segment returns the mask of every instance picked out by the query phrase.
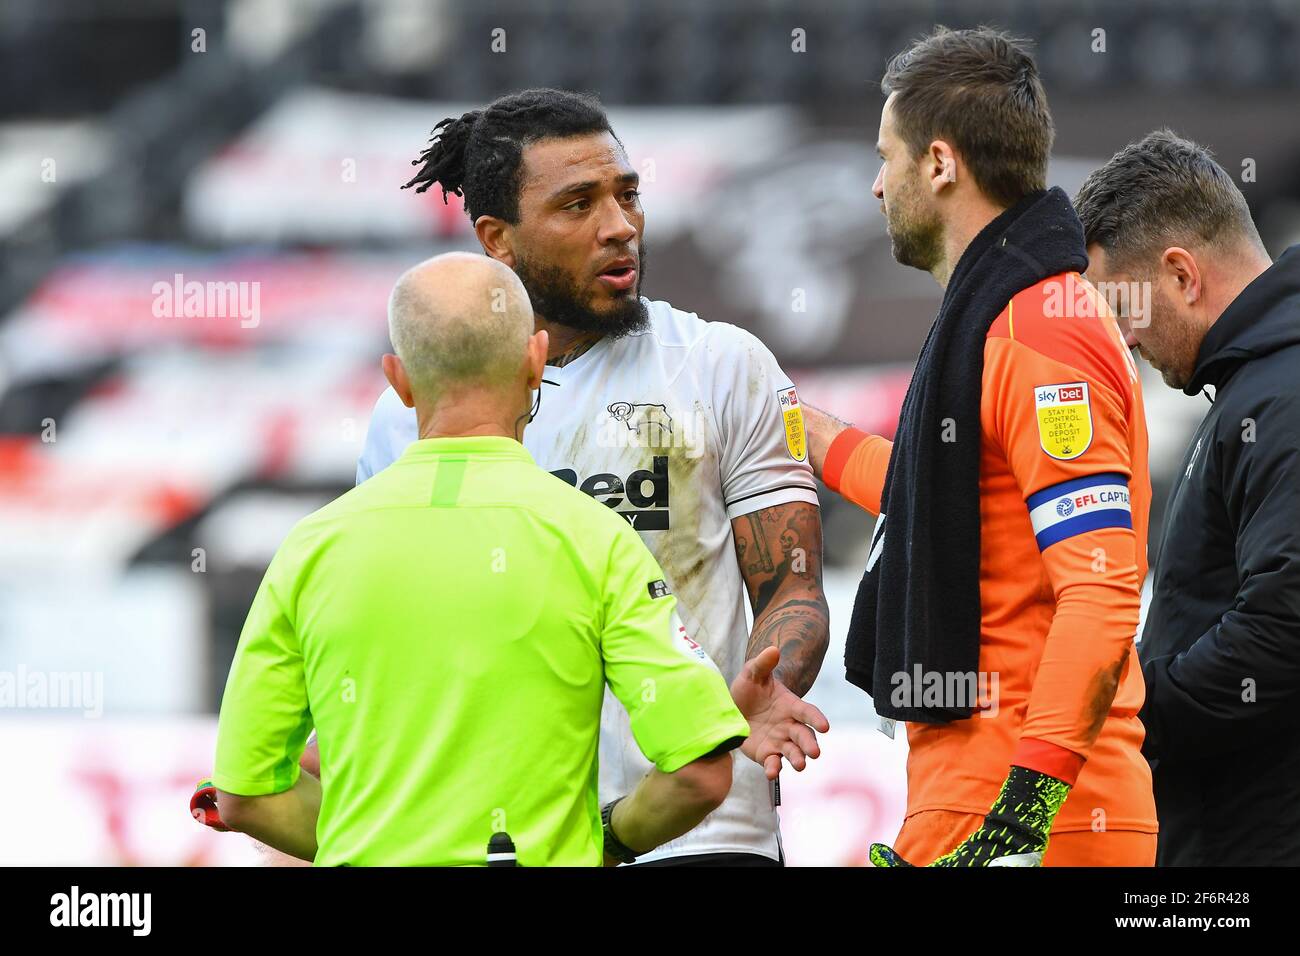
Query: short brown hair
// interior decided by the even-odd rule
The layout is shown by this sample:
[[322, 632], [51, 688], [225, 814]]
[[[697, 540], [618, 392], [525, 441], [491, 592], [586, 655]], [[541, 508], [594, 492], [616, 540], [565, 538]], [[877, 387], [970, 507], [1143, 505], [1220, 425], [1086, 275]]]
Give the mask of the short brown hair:
[[1087, 177], [1076, 196], [1075, 205], [1083, 225], [1087, 245], [1099, 244], [1113, 262], [1131, 267], [1172, 245], [1211, 244], [1226, 238], [1245, 239], [1263, 248], [1245, 199], [1231, 176], [1213, 159], [1209, 149], [1182, 138], [1169, 129], [1159, 129], [1120, 150], [1108, 162]]
[[954, 31], [941, 26], [890, 60], [880, 86], [886, 95], [896, 92], [893, 109], [901, 136], [916, 157], [925, 151], [933, 140], [942, 138], [950, 142], [971, 169], [977, 185], [990, 200], [1007, 207], [1033, 192], [1046, 188], [1047, 165], [1054, 136], [1054, 126], [1034, 60], [1027, 50], [1028, 42], [988, 27]]

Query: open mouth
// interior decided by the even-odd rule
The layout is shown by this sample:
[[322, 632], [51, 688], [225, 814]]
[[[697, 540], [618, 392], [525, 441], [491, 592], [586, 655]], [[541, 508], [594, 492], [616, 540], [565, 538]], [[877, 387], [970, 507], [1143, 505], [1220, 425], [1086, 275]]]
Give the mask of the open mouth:
[[637, 270], [634, 264], [626, 259], [612, 265], [598, 274], [598, 279], [615, 290], [625, 290], [633, 287], [637, 277]]

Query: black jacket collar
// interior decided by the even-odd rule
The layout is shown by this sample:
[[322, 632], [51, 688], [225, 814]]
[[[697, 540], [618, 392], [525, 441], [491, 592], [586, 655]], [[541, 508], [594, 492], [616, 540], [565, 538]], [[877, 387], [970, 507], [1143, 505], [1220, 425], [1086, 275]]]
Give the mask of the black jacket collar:
[[1300, 343], [1300, 243], [1287, 249], [1272, 266], [1250, 283], [1229, 305], [1207, 333], [1201, 345], [1195, 370], [1184, 391], [1189, 395], [1198, 394], [1207, 384], [1220, 388], [1241, 364], [1291, 345]]

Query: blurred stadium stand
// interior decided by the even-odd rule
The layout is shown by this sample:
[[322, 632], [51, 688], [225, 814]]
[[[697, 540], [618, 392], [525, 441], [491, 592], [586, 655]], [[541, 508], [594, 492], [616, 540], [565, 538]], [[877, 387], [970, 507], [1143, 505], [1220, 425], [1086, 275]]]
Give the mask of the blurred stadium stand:
[[[377, 356], [386, 349], [385, 298], [395, 276], [422, 257], [473, 244], [458, 198], [398, 190], [434, 123], [517, 87], [551, 85], [598, 91], [645, 182], [650, 296], [754, 330], [774, 349], [809, 399], [878, 432], [891, 433], [913, 360], [940, 297], [929, 277], [894, 264], [871, 190], [880, 77], [888, 56], [938, 21], [957, 28], [990, 21], [1034, 38], [1059, 131], [1052, 179], [1069, 190], [1119, 146], [1162, 124], [1212, 146], [1230, 172], [1253, 160], [1258, 176], [1242, 186], [1273, 254], [1300, 239], [1300, 5], [1290, 0], [894, 2], [443, 0], [5, 0], [0, 18], [0, 308], [0, 666], [103, 672], [109, 715], [212, 714], [248, 603], [271, 554], [293, 522], [348, 487], [374, 399], [384, 387]], [[865, 515], [826, 495], [831, 597], [842, 634], [870, 524]], [[1158, 532], [1161, 490], [1204, 403], [1148, 385]], [[875, 801], [860, 840], [891, 835], [899, 794], [825, 771], [826, 800]], [[814, 694], [831, 715], [863, 726], [869, 702], [844, 684], [835, 648]], [[204, 736], [188, 749], [167, 742], [169, 787], [204, 772]], [[185, 282], [234, 289], [224, 307], [185, 316]], [[871, 732], [851, 730], [839, 760], [892, 762]], [[97, 863], [131, 859], [121, 828], [91, 853]], [[0, 732], [35, 754], [49, 747], [6, 726]], [[240, 313], [237, 295], [255, 290], [257, 315]], [[94, 747], [146, 752], [108, 738]], [[1095, 29], [1105, 29], [1106, 53], [1094, 52]], [[805, 861], [842, 862], [811, 849]], [[808, 52], [791, 52], [800, 29]]]

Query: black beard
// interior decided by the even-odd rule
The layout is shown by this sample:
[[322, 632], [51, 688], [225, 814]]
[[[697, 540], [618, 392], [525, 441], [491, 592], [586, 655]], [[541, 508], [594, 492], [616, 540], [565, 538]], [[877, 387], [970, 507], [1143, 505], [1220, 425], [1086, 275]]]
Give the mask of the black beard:
[[913, 267], [926, 272], [932, 272], [942, 254], [942, 246], [940, 230], [931, 226], [916, 227], [909, 232], [890, 233], [891, 241], [891, 251], [896, 261], [905, 266]]
[[602, 312], [591, 309], [582, 297], [577, 284], [567, 272], [554, 265], [534, 265], [518, 257], [514, 270], [527, 291], [534, 312], [548, 323], [586, 332], [598, 332], [613, 340], [645, 330], [649, 323], [648, 311], [640, 296], [641, 284], [644, 276], [645, 248], [643, 244], [639, 251], [637, 283], [633, 296], [618, 300], [611, 310]]

